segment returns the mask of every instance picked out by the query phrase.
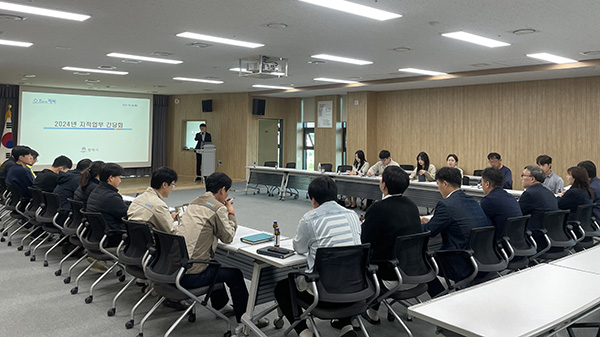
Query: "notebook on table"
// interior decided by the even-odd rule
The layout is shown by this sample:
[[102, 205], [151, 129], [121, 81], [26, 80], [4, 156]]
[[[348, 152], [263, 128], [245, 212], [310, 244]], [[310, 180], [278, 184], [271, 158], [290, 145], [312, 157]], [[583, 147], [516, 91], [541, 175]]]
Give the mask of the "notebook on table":
[[244, 237], [240, 238], [241, 242], [249, 244], [257, 244], [266, 242], [274, 240], [274, 235], [265, 233], [259, 233], [257, 234], [251, 235]]
[[257, 253], [263, 255], [265, 255], [275, 257], [283, 259], [293, 255], [296, 253], [292, 250], [280, 247], [275, 247], [271, 246], [269, 247], [265, 247], [258, 249], [257, 248]]

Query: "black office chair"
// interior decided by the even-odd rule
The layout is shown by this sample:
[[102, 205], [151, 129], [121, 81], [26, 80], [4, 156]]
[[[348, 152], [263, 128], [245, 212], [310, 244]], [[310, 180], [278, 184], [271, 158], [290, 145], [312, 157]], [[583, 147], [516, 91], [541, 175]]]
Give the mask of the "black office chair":
[[329, 163], [321, 163], [321, 170], [324, 172], [332, 172], [333, 166], [333, 164]]
[[[413, 298], [420, 302], [417, 297], [425, 293], [428, 289], [428, 283], [437, 277], [438, 269], [436, 262], [433, 258], [433, 254], [429, 252], [427, 247], [430, 235], [430, 231], [421, 233], [399, 236], [396, 240], [394, 247], [395, 255], [395, 259], [386, 262], [393, 266], [398, 281], [398, 285], [384, 293], [379, 295], [376, 301], [382, 302], [388, 309], [388, 320], [392, 322], [395, 318], [410, 337], [412, 334], [396, 312], [390, 307], [395, 303], [399, 303], [407, 307], [413, 304], [407, 301]], [[409, 288], [401, 287], [404, 285], [414, 285]], [[381, 267], [381, 263], [377, 263]]]
[[[219, 263], [215, 261], [211, 261], [189, 260], [188, 254], [184, 237], [155, 230], [153, 233], [155, 245], [149, 249], [149, 255], [144, 266], [144, 271], [146, 278], [152, 282], [155, 291], [160, 296], [158, 301], [143, 318], [140, 324], [140, 332], [139, 337], [143, 337], [143, 326], [148, 318], [162, 303], [166, 299], [178, 301], [191, 299], [195, 302], [190, 305], [168, 330], [165, 336], [169, 335], [184, 317], [192, 311], [191, 315], [188, 316], [188, 321], [193, 322], [196, 317], [193, 311], [196, 303], [200, 304], [208, 310], [227, 323], [227, 330], [224, 336], [227, 337], [231, 336], [231, 324], [228, 318], [221, 312], [207, 305], [207, 303], [213, 290], [218, 289], [222, 289], [223, 283], [216, 283], [216, 273], [210, 285], [194, 289], [187, 289], [180, 285], [180, 281], [188, 269], [194, 264], [206, 264], [220, 267]], [[198, 297], [205, 295], [203, 301]]]
[[[439, 267], [440, 274], [445, 280], [447, 290], [444, 291], [436, 296], [440, 296], [447, 293], [463, 289], [469, 286], [476, 277], [478, 273], [478, 266], [473, 255], [473, 250], [439, 250], [434, 253], [434, 257]], [[461, 265], [467, 265], [469, 270], [465, 275], [460, 271], [456, 270], [456, 267]]]
[[400, 167], [405, 170], [409, 171], [413, 171], [415, 167], [413, 166], [415, 165], [409, 164], [401, 164]]
[[288, 162], [287, 164], [286, 162], [285, 168], [290, 168], [295, 169], [296, 167], [296, 163], [294, 162]]
[[581, 235], [581, 240], [575, 245], [575, 250], [580, 251], [584, 249], [591, 248], [597, 243], [594, 238], [600, 236], [600, 227], [597, 222], [593, 218], [593, 208], [597, 205], [593, 204], [586, 205], [580, 205], [577, 209], [577, 220], [580, 224], [576, 228]]
[[35, 262], [36, 251], [43, 243], [50, 240], [55, 235], [62, 236], [46, 253], [44, 256], [44, 267], [48, 267], [48, 254], [51, 252], [68, 238], [62, 235], [62, 228], [64, 224], [57, 223], [59, 222], [58, 216], [60, 211], [60, 197], [58, 194], [46, 192], [41, 192], [44, 199], [44, 207], [37, 213], [36, 220], [41, 224], [41, 228], [48, 234], [39, 244], [34, 247], [30, 260]]
[[[22, 204], [18, 207], [11, 205], [12, 200], [5, 204], [8, 211], [12, 210], [16, 213], [16, 217], [17, 221], [23, 223], [17, 229], [10, 233], [8, 241], [8, 246], [12, 246], [12, 237], [17, 233], [23, 229], [28, 228], [35, 225], [39, 225], [35, 219], [37, 213], [43, 205], [43, 197], [40, 193], [32, 194], [32, 199], [27, 203], [25, 207], [22, 215], [16, 211], [21, 208]], [[1, 241], [4, 241], [4, 238], [2, 237]], [[28, 189], [33, 190], [33, 188], [31, 187]]]
[[529, 265], [530, 259], [533, 256], [537, 253], [537, 242], [533, 239], [531, 231], [527, 230], [527, 224], [531, 216], [529, 215], [508, 218], [505, 225], [505, 231], [504, 242], [508, 242], [507, 248], [510, 259], [507, 269], [512, 270], [517, 270], [525, 268]]
[[[31, 218], [25, 215], [26, 208], [30, 201], [30, 198], [24, 197], [20, 189], [15, 186], [8, 186], [7, 188], [9, 192], [8, 198], [6, 202], [6, 207], [10, 212], [9, 214], [11, 219], [9, 221], [5, 226], [0, 241], [5, 241], [4, 237], [9, 234], [8, 230], [22, 221], [25, 226]], [[21, 247], [20, 245], [16, 250], [22, 250], [24, 240], [33, 235], [39, 233], [32, 231], [26, 235], [22, 239]], [[18, 230], [28, 227], [27, 226], [23, 227], [19, 226]], [[16, 231], [10, 234], [14, 234]]]
[[477, 264], [477, 268], [480, 273], [490, 273], [483, 278], [478, 278], [477, 283], [481, 283], [481, 281], [487, 280], [500, 275], [499, 273], [507, 268], [510, 259], [502, 247], [503, 246], [497, 244], [495, 227], [491, 226], [472, 228], [469, 236], [468, 247], [469, 250], [473, 251], [473, 258]]
[[[288, 274], [293, 306], [295, 311], [298, 305], [306, 310], [301, 315], [295, 314], [296, 319], [284, 333], [285, 337], [302, 320], [307, 319], [311, 321], [313, 327], [316, 327], [313, 317], [329, 320], [356, 316], [362, 331], [367, 337], [368, 335], [359, 316], [368, 309], [368, 304], [379, 295], [379, 283], [376, 275], [377, 267], [369, 264], [369, 244], [324, 248], [318, 248], [316, 252], [314, 271], [310, 273], [301, 272]], [[295, 281], [298, 276], [304, 277], [313, 294], [313, 302], [309, 303], [296, 296]], [[319, 302], [337, 303], [346, 305], [333, 308], [320, 306]], [[275, 323], [280, 323], [283, 317], [279, 317]]]
[[[570, 211], [568, 210], [557, 210], [555, 211], [550, 211], [545, 213], [543, 221], [544, 226], [544, 230], [535, 230], [533, 231], [538, 247], [538, 253], [531, 258], [535, 260], [554, 260], [568, 255], [570, 250], [577, 244], [577, 236], [574, 234], [572, 225], [567, 224], [567, 218]], [[542, 238], [538, 241], [536, 238]]]
[[473, 175], [476, 176], [482, 176], [483, 170], [474, 170], [474, 171]]
[[[83, 230], [83, 225], [84, 217], [81, 212], [84, 210], [84, 206], [83, 202], [72, 200], [74, 199], [67, 199], [71, 205], [71, 209], [62, 230], [64, 235], [69, 237], [69, 243], [75, 247], [59, 262], [59, 269], [55, 271], [55, 276], [60, 276], [62, 273], [62, 266], [67, 259], [79, 251], [83, 246], [79, 238], [80, 234]], [[70, 267], [68, 271], [68, 276], [64, 279], [64, 283], [66, 284], [70, 283], [72, 272], [75, 267], [85, 259], [88, 257], [87, 253], [84, 251], [83, 255], [74, 263]]]
[[470, 178], [467, 176], [463, 176], [462, 181], [462, 185], [469, 186], [470, 184]]
[[347, 171], [352, 171], [352, 165], [339, 165], [336, 172], [343, 173], [345, 173]]
[[276, 161], [265, 161], [263, 166], [268, 167], [276, 167], [278, 166], [278, 162]]

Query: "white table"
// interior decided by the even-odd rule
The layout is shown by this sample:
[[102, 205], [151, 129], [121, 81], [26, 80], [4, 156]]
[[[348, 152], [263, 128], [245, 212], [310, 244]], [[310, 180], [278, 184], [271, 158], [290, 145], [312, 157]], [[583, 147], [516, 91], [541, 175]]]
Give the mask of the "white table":
[[476, 286], [429, 301], [425, 303], [409, 307], [408, 314], [441, 327], [466, 336], [504, 337], [509, 336], [542, 336], [549, 335], [564, 328], [600, 308], [600, 287], [594, 286], [600, 283], [600, 275], [596, 274], [549, 264], [543, 264]]
[[567, 256], [558, 260], [553, 261], [549, 264], [577, 270], [584, 271], [600, 275], [600, 246], [596, 246], [591, 248], [590, 248], [572, 255]]

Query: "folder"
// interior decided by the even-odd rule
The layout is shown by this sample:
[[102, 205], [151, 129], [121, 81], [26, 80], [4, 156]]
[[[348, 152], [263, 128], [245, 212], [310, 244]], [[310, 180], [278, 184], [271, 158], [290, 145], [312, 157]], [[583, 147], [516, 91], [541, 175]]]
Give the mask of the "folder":
[[263, 255], [271, 256], [274, 257], [284, 259], [295, 254], [296, 253], [292, 250], [286, 249], [287, 248], [275, 247], [262, 247], [264, 248], [257, 249], [257, 253]]
[[241, 242], [249, 244], [257, 244], [266, 242], [274, 240], [274, 235], [270, 234], [263, 233], [259, 233], [257, 234], [251, 235], [241, 238]]

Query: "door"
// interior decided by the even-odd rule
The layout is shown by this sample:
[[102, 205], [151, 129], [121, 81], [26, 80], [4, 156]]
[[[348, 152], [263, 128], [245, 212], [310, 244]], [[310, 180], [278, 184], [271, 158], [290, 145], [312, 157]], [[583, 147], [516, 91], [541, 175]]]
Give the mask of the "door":
[[281, 135], [282, 137], [281, 128], [281, 120], [275, 119], [259, 119], [259, 130], [258, 153], [258, 160], [257, 165], [262, 165], [267, 161], [277, 161], [280, 167], [282, 166], [281, 157], [282, 157], [281, 146]]

